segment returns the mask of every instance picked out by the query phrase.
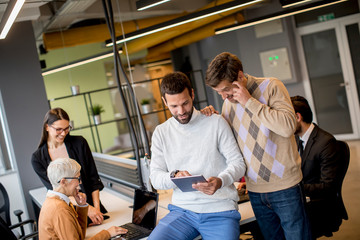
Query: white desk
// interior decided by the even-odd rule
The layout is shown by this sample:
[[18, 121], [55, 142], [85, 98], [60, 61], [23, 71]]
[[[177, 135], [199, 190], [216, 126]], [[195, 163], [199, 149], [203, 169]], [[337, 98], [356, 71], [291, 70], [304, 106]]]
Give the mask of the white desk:
[[119, 226], [131, 222], [132, 218], [132, 208], [130, 208], [133, 204], [133, 199], [125, 196], [119, 193], [114, 191], [107, 188], [104, 188], [100, 193], [100, 198], [103, 205], [107, 209], [108, 213], [106, 213], [110, 218], [104, 221], [101, 225], [88, 227], [86, 233], [86, 239], [96, 235], [99, 231], [110, 228], [112, 226]]
[[[92, 237], [101, 230], [110, 228], [112, 226], [119, 226], [126, 223], [131, 222], [132, 214], [132, 208], [129, 207], [133, 205], [133, 199], [125, 196], [119, 193], [108, 188], [104, 188], [100, 193], [100, 198], [102, 203], [108, 211], [107, 215], [111, 218], [104, 220], [103, 224], [97, 226], [87, 227], [86, 238]], [[164, 217], [168, 212], [167, 206], [171, 203], [172, 190], [160, 190], [159, 193], [159, 205], [158, 210], [157, 221]], [[250, 202], [246, 202], [239, 205], [239, 211], [241, 215], [240, 225], [246, 224], [251, 222], [255, 220], [255, 218]], [[47, 191], [45, 187], [35, 189], [31, 190], [29, 192], [34, 202], [38, 205], [40, 209], [45, 200]]]
[[45, 187], [41, 187], [39, 188], [30, 190], [29, 193], [32, 199], [36, 204], [40, 209], [46, 198], [47, 189]]
[[248, 201], [243, 203], [242, 203], [238, 205], [239, 207], [239, 211], [241, 215], [240, 225], [246, 224], [256, 220], [252, 207], [250, 201]]

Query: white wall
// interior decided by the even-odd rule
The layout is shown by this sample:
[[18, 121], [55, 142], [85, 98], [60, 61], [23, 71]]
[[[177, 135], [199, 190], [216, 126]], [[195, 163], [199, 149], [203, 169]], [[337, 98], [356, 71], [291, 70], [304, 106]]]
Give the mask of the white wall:
[[[8, 126], [8, 130], [11, 140], [18, 173], [21, 180], [22, 189], [18, 189], [25, 196], [27, 209], [30, 216], [34, 216], [30, 196], [28, 191], [43, 185], [33, 169], [31, 163], [31, 158], [32, 154], [36, 149], [40, 139], [43, 119], [45, 114], [49, 108], [48, 104], [38, 56], [31, 21], [14, 23], [6, 39], [0, 40], [0, 84], [4, 110], [6, 114], [6, 119]], [[13, 182], [9, 181], [11, 188], [16, 189], [19, 185], [17, 180]]]

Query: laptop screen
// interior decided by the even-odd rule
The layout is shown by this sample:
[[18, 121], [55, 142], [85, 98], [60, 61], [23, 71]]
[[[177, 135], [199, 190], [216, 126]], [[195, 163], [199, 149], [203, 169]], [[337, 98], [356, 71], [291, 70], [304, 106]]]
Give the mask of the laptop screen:
[[134, 201], [133, 216], [132, 223], [143, 227], [151, 230], [155, 228], [156, 224], [157, 211], [158, 203], [158, 194], [153, 192], [144, 191], [142, 190], [137, 189], [135, 190]]

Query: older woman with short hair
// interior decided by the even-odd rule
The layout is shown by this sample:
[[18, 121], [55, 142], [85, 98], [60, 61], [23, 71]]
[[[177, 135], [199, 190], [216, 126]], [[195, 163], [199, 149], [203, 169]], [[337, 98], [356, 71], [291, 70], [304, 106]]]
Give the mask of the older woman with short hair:
[[[63, 240], [71, 239], [76, 240], [85, 238], [86, 233], [87, 219], [88, 205], [86, 202], [86, 194], [79, 192], [79, 185], [81, 181], [80, 174], [81, 167], [75, 160], [68, 158], [58, 158], [50, 163], [47, 169], [47, 173], [50, 183], [52, 184], [53, 190], [48, 190], [47, 196], [40, 213], [39, 220], [39, 239], [65, 239]], [[126, 233], [128, 230], [114, 226], [106, 230], [102, 230], [90, 239], [95, 240], [105, 240], [117, 235]], [[77, 204], [75, 209], [68, 197], [73, 196]]]

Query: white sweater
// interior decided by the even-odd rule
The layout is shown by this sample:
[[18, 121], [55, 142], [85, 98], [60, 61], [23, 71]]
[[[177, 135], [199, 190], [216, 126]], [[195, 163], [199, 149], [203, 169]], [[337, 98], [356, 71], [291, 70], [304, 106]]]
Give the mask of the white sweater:
[[[234, 181], [237, 181], [244, 175], [246, 167], [243, 158], [233, 134], [227, 122], [220, 115], [214, 114], [210, 117], [206, 117], [194, 108], [192, 117], [188, 124], [182, 124], [172, 117], [162, 124], [156, 127], [152, 137], [152, 145], [151, 149], [152, 153], [150, 168], [150, 179], [155, 189], [174, 189], [172, 200], [172, 204], [185, 209], [200, 213], [209, 213], [233, 210], [238, 208], [237, 202], [238, 198], [237, 192], [233, 184]], [[208, 195], [199, 191], [189, 192], [183, 192], [170, 180], [170, 173], [175, 170], [186, 170], [192, 175], [203, 175], [206, 179], [210, 177], [219, 177], [222, 181], [222, 187], [216, 191], [213, 195]]]

